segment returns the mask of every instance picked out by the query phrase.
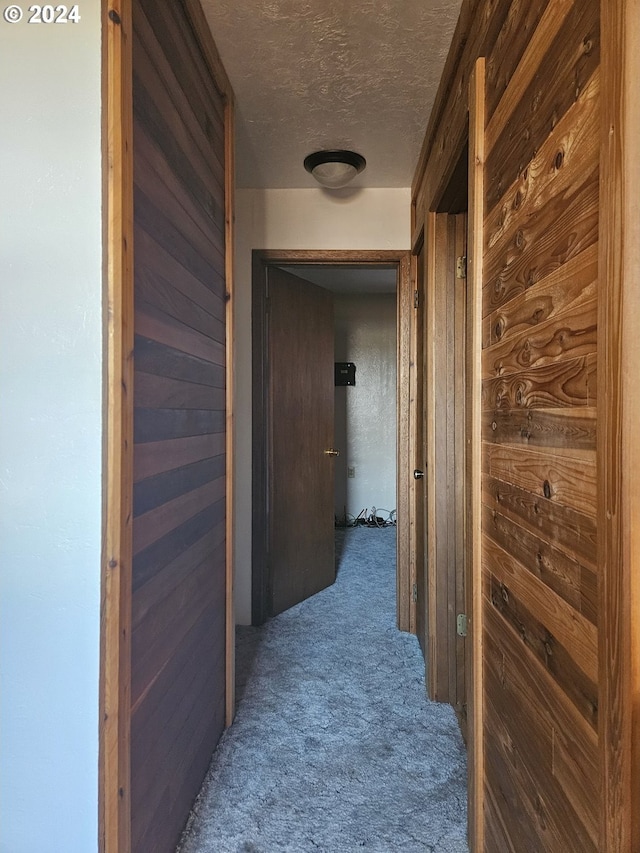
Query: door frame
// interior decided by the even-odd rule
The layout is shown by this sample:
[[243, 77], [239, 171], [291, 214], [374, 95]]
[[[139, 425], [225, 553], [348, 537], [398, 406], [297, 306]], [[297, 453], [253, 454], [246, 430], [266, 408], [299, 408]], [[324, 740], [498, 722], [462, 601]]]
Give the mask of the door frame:
[[252, 625], [262, 624], [268, 617], [267, 572], [268, 505], [267, 496], [267, 400], [266, 327], [266, 275], [269, 267], [287, 265], [328, 266], [396, 266], [397, 270], [398, 375], [397, 384], [397, 518], [406, 520], [398, 523], [396, 552], [397, 622], [399, 630], [410, 631], [415, 624], [415, 606], [412, 600], [413, 578], [409, 556], [409, 442], [409, 327], [413, 302], [411, 274], [411, 252], [406, 250], [252, 250], [252, 573]]
[[[435, 347], [439, 329], [446, 323], [442, 299], [437, 298], [438, 276], [449, 247], [438, 241], [437, 222], [465, 148], [468, 143], [467, 211], [467, 250], [466, 315], [464, 465], [464, 516], [460, 521], [464, 538], [464, 562], [465, 594], [468, 631], [465, 664], [467, 719], [469, 833], [473, 850], [483, 850], [483, 778], [484, 770], [483, 725], [481, 549], [481, 449], [480, 442], [482, 313], [481, 309], [483, 240], [484, 112], [485, 67], [483, 58], [479, 58], [471, 69], [468, 97], [469, 110], [468, 121], [453, 142], [443, 151], [437, 181], [426, 182], [414, 201], [412, 243], [416, 248], [424, 233], [425, 247], [425, 281], [417, 284], [425, 299], [426, 323], [425, 391], [427, 460], [427, 523], [426, 538], [428, 603], [427, 628], [427, 684], [430, 698], [448, 696], [448, 685], [439, 674], [436, 663], [438, 640], [449, 627], [442, 623], [442, 595], [446, 597], [449, 574], [455, 567], [437, 565], [435, 547], [438, 523], [436, 515], [436, 451], [434, 440], [437, 385], [448, 380], [435, 372]], [[452, 392], [445, 386], [445, 397]]]
[[[130, 746], [131, 724], [131, 626], [133, 502], [134, 320], [133, 101], [133, 0], [101, 0], [102, 56], [102, 152], [104, 328], [103, 475], [100, 631], [98, 800], [98, 848], [101, 853], [131, 853], [131, 787]], [[234, 538], [233, 488], [234, 468], [233, 273], [234, 239], [234, 96], [199, 0], [180, 0], [224, 101], [225, 179], [226, 391], [226, 425], [225, 720], [226, 727], [232, 723], [235, 704], [235, 623], [233, 606]]]

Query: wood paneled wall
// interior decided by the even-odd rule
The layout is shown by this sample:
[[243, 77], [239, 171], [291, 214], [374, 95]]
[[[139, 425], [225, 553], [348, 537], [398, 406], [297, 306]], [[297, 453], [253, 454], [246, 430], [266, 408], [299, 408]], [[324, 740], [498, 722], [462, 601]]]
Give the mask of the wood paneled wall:
[[225, 227], [226, 209], [225, 96], [215, 80], [187, 3], [136, 0], [133, 5], [133, 47], [134, 295], [135, 303], [134, 448], [131, 709], [131, 850], [158, 853], [174, 849], [225, 722], [226, 604], [226, 318], [227, 304]]
[[[630, 798], [635, 776], [619, 746], [631, 731], [631, 708], [618, 705], [623, 696], [630, 702], [631, 659], [620, 643], [621, 623], [610, 618], [625, 605], [611, 596], [624, 587], [617, 574], [630, 568], [609, 562], [610, 549], [598, 546], [601, 530], [618, 508], [601, 499], [601, 471], [615, 471], [622, 444], [607, 446], [599, 436], [605, 423], [614, 442], [621, 442], [597, 370], [603, 340], [608, 341], [607, 364], [611, 364], [612, 329], [601, 324], [618, 322], [617, 311], [601, 310], [616, 272], [612, 252], [601, 248], [602, 235], [615, 242], [602, 219], [602, 206], [616, 208], [600, 173], [604, 79], [613, 80], [608, 91], [620, 92], [621, 75], [614, 71], [616, 58], [610, 50], [606, 78], [601, 66], [599, 0], [471, 0], [463, 3], [460, 21], [428, 130], [414, 184], [414, 237], [437, 208], [465, 141], [470, 82], [477, 57], [486, 58], [482, 97], [484, 122], [471, 147], [470, 180], [470, 233], [479, 337], [476, 356], [481, 386], [476, 389], [479, 419], [468, 419], [467, 440], [481, 460], [481, 500], [476, 509], [469, 491], [467, 540], [480, 564], [471, 639], [481, 654], [474, 677], [476, 712], [471, 748], [472, 776], [472, 849], [489, 853], [557, 851], [630, 851]], [[426, 332], [437, 337], [442, 318], [435, 310]], [[619, 2], [621, 12], [607, 16], [618, 21], [631, 14], [628, 3]], [[603, 668], [599, 648], [619, 656]], [[603, 274], [602, 257], [612, 266], [608, 279]], [[427, 259], [436, 277], [439, 260]], [[606, 129], [608, 136], [617, 132], [613, 119]], [[614, 799], [624, 811], [612, 813]], [[480, 537], [468, 535], [476, 523]]]
[[[598, 849], [599, 780], [598, 775], [598, 666], [596, 414], [599, 152], [599, 3], [548, 2], [518, 52], [510, 39], [499, 39], [487, 60], [483, 282], [483, 554], [486, 849], [589, 851]], [[506, 73], [505, 85], [499, 87], [498, 76]]]

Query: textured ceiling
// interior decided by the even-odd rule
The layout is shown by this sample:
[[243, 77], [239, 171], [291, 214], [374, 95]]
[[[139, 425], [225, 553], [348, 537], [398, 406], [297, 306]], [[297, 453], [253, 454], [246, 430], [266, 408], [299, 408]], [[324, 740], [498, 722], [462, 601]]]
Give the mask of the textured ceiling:
[[410, 187], [426, 126], [459, 11], [460, 0], [275, 0], [203, 0], [203, 7], [236, 96], [237, 180], [239, 187], [317, 187], [301, 164], [306, 155], [321, 148], [352, 148], [365, 156], [368, 168], [352, 182], [355, 187]]

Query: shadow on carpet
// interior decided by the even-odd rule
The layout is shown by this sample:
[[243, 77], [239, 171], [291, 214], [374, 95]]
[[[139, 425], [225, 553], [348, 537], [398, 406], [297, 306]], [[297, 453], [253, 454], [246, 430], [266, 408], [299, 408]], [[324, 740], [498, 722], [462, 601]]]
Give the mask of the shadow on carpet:
[[364, 849], [373, 853], [466, 853], [466, 755], [452, 707], [429, 702], [425, 695], [424, 667], [417, 639], [395, 628], [395, 527], [337, 530], [339, 562], [336, 584], [259, 627], [237, 628], [237, 714], [233, 726], [224, 733], [178, 849], [181, 853], [347, 853]]

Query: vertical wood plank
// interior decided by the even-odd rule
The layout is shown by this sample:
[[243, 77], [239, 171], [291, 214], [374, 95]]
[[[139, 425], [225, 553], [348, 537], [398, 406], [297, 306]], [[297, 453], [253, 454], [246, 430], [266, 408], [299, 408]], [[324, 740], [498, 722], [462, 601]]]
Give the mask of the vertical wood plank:
[[397, 623], [399, 630], [416, 633], [416, 607], [412, 600], [412, 591], [414, 580], [412, 576], [410, 534], [408, 522], [410, 515], [410, 462], [411, 458], [410, 439], [410, 410], [409, 395], [406, 390], [410, 383], [410, 348], [414, 277], [410, 257], [406, 255], [400, 260], [398, 272], [397, 297], [398, 380], [397, 391], [397, 518], [403, 520], [397, 526], [396, 561], [396, 581]]
[[[422, 350], [419, 346], [419, 317], [414, 297], [419, 290], [417, 258], [412, 257], [411, 270], [411, 291], [406, 295], [405, 310], [407, 314], [408, 350], [408, 456], [404, 465], [404, 480], [407, 484], [408, 500], [408, 542], [409, 580], [412, 590], [417, 582], [417, 555], [420, 549], [419, 535], [420, 527], [418, 516], [418, 487], [423, 484], [417, 483], [410, 473], [416, 468], [418, 456], [420, 452], [419, 443], [420, 432], [418, 425], [420, 414], [417, 403], [419, 396], [419, 379], [418, 352]], [[424, 637], [417, 636], [424, 651]], [[414, 630], [418, 630], [418, 624], [414, 624]]]
[[640, 458], [637, 430], [640, 419], [640, 395], [637, 378], [640, 355], [640, 289], [637, 282], [640, 265], [640, 219], [636, 202], [640, 178], [640, 146], [638, 140], [640, 109], [637, 81], [640, 70], [640, 3], [636, 0], [609, 0], [600, 3], [602, 42], [602, 111], [600, 207], [600, 272], [598, 390], [602, 411], [598, 431], [600, 499], [599, 511], [600, 619], [600, 719], [602, 792], [600, 846], [602, 853], [640, 849], [640, 723], [640, 485], [637, 474]]
[[234, 387], [234, 287], [233, 274], [235, 209], [234, 204], [235, 172], [234, 147], [235, 133], [235, 115], [233, 97], [228, 89], [225, 106], [225, 255], [226, 305], [226, 504], [226, 578], [225, 599], [226, 621], [226, 657], [225, 669], [226, 691], [225, 723], [227, 727], [233, 722], [235, 707], [235, 667], [234, 552], [235, 531], [234, 492], [235, 471], [234, 454]]
[[425, 367], [426, 381], [424, 404], [426, 412], [426, 435], [427, 461], [426, 480], [427, 502], [427, 563], [428, 567], [427, 598], [428, 614], [427, 618], [428, 634], [427, 685], [430, 698], [434, 699], [438, 697], [438, 680], [437, 663], [439, 655], [438, 642], [439, 642], [437, 608], [436, 536], [434, 535], [436, 522], [436, 506], [435, 497], [437, 486], [437, 454], [435, 442], [436, 419], [435, 414], [436, 346], [434, 320], [436, 313], [436, 234], [437, 214], [429, 211], [426, 215], [425, 229], [426, 289]]
[[[455, 493], [453, 511], [455, 522], [455, 591], [454, 614], [467, 614], [466, 597], [466, 508], [467, 504], [466, 465], [466, 338], [467, 279], [463, 278], [455, 281], [454, 331], [455, 359], [453, 376], [455, 384], [454, 427], [454, 473]], [[467, 639], [457, 635], [455, 620], [452, 629], [455, 652], [452, 656], [456, 672], [455, 706], [465, 739], [467, 724], [466, 669]], [[467, 214], [463, 213], [455, 216], [456, 238], [455, 257], [467, 257], [467, 242], [468, 220]]]
[[103, 535], [101, 610], [100, 745], [99, 774], [99, 848], [102, 853], [130, 853], [130, 767], [131, 599], [133, 461], [133, 222], [131, 0], [105, 0], [102, 5], [103, 50], [102, 63], [103, 95], [103, 129], [104, 269], [106, 300], [106, 409], [104, 455]]
[[482, 366], [482, 319], [484, 188], [485, 70], [484, 57], [476, 61], [470, 80], [469, 99], [469, 174], [467, 271], [466, 422], [466, 484], [467, 506], [466, 543], [466, 579], [467, 613], [470, 617], [467, 653], [467, 711], [469, 838], [471, 850], [480, 853], [485, 847], [484, 822], [483, 670], [482, 534], [482, 471], [481, 448], [482, 426], [481, 416]]

